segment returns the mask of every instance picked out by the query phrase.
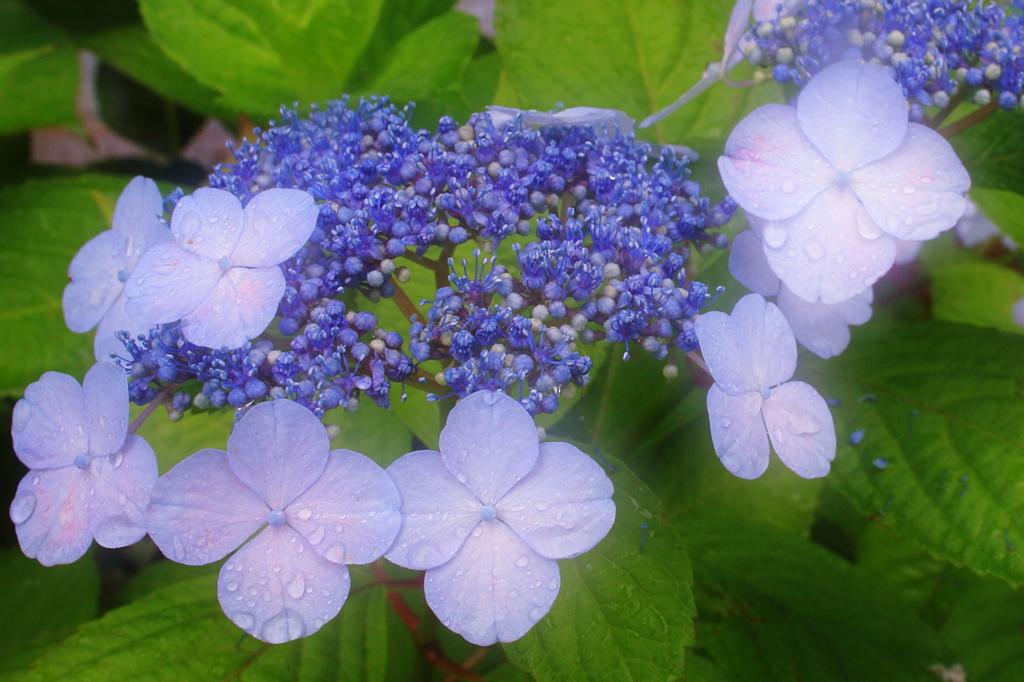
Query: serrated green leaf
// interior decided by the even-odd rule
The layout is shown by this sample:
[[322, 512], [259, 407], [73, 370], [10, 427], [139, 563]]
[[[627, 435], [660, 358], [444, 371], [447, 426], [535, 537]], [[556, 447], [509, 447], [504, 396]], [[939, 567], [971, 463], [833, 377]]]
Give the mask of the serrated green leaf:
[[1019, 193], [1024, 192], [1024, 111], [998, 111], [976, 125], [953, 137], [950, 141], [970, 175], [973, 186], [1007, 190]]
[[728, 680], [747, 682], [798, 680], [805, 682], [935, 680], [926, 666], [948, 658], [940, 641], [922, 620], [900, 605], [888, 591], [857, 567], [809, 541], [764, 529], [744, 528], [733, 523], [687, 523], [679, 526], [693, 557], [698, 609], [698, 645], [713, 659]]
[[982, 213], [998, 226], [1000, 230], [1019, 244], [1024, 244], [1024, 195], [1014, 191], [1003, 190], [980, 187], [975, 187], [970, 191], [970, 196], [975, 202]]
[[[992, 573], [1016, 584], [1024, 583], [1024, 555], [1015, 545], [1024, 542], [1024, 491], [1019, 482], [1024, 479], [1024, 345], [1018, 336], [951, 323], [876, 323], [855, 329], [852, 342], [845, 354], [831, 360], [805, 363], [812, 384], [824, 394], [842, 400], [835, 410], [839, 446], [829, 481], [864, 514], [875, 515], [899, 534], [912, 538], [932, 552], [983, 573]], [[854, 430], [864, 430], [862, 443], [851, 447], [847, 439]]]
[[693, 608], [689, 562], [681, 538], [662, 516], [660, 501], [621, 461], [613, 460], [616, 470], [609, 475], [615, 485], [616, 521], [608, 536], [590, 551], [574, 559], [559, 562], [562, 583], [559, 595], [549, 614], [520, 640], [503, 646], [510, 660], [539, 680], [665, 680], [682, 678], [684, 647], [693, 643]]
[[1010, 333], [1024, 334], [1024, 329], [1015, 324], [1013, 318], [1013, 306], [1024, 297], [1024, 276], [1014, 270], [988, 262], [957, 263], [935, 271], [933, 275], [933, 313], [937, 319], [995, 328]]
[[0, 235], [5, 246], [0, 253], [0, 284], [6, 293], [5, 304], [0, 312], [0, 327], [5, 351], [0, 358], [0, 395], [20, 396], [25, 386], [48, 370], [64, 372], [81, 379], [94, 361], [92, 334], [74, 335], [64, 324], [61, 299], [67, 282], [67, 269], [73, 257], [86, 242], [98, 233], [109, 228], [114, 204], [130, 178], [94, 175], [32, 182], [0, 190]]

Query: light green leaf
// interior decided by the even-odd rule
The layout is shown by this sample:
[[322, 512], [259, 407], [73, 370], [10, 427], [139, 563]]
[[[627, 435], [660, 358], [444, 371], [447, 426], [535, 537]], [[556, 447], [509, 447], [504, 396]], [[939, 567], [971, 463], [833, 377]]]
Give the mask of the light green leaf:
[[[898, 533], [913, 539], [932, 552], [983, 573], [992, 573], [1016, 584], [1024, 583], [1024, 552], [1015, 549], [1024, 540], [1024, 448], [1024, 345], [1018, 336], [959, 324], [935, 322], [908, 324], [876, 322], [856, 329], [848, 351], [835, 359], [804, 364], [813, 385], [825, 395], [842, 400], [834, 411], [839, 447], [829, 480], [863, 513], [877, 516]], [[847, 439], [854, 430], [864, 430], [862, 443], [851, 447]]]
[[5, 246], [0, 253], [0, 285], [6, 293], [5, 303], [0, 313], [0, 326], [3, 330], [4, 353], [0, 354], [0, 395], [20, 396], [25, 386], [49, 370], [71, 374], [80, 380], [94, 361], [92, 334], [74, 335], [64, 324], [61, 299], [68, 280], [66, 273], [72, 258], [85, 243], [98, 233], [109, 228], [114, 205], [129, 178], [97, 175], [74, 178], [34, 181], [0, 190], [0, 236]]
[[1024, 276], [1014, 270], [988, 262], [953, 264], [933, 272], [933, 313], [937, 319], [995, 328], [1007, 332], [1024, 334], [1024, 330], [1013, 322], [1013, 308], [1015, 303], [1024, 297]]
[[970, 193], [971, 199], [975, 201], [979, 210], [995, 224], [1002, 232], [1010, 237], [1019, 244], [1024, 244], [1024, 195], [1015, 191], [993, 189], [982, 187], [974, 187]]
[[970, 175], [973, 186], [1007, 190], [1019, 193], [1024, 192], [1024, 111], [1015, 110], [997, 112], [969, 129], [954, 136], [950, 141]]
[[682, 677], [684, 646], [693, 644], [693, 608], [689, 562], [680, 536], [662, 517], [659, 499], [619, 461], [613, 459], [616, 469], [610, 476], [615, 486], [616, 522], [609, 535], [593, 549], [575, 559], [560, 561], [561, 591], [549, 614], [521, 639], [503, 647], [511, 661], [528, 671], [536, 680], [664, 680]]
[[[332, 450], [342, 448], [356, 451], [365, 455], [384, 468], [398, 458], [412, 451], [412, 432], [400, 419], [394, 411], [385, 410], [377, 406], [365, 396], [360, 402], [360, 407], [356, 412], [348, 413], [341, 409], [331, 410], [324, 415], [323, 423], [337, 425], [341, 431], [339, 437], [331, 443]], [[422, 398], [418, 394], [409, 399]]]
[[[156, 454], [160, 472], [165, 473], [185, 458], [205, 448], [226, 450], [228, 440], [234, 421], [234, 409], [229, 409], [196, 411], [185, 413], [181, 422], [173, 423], [168, 419], [166, 409], [158, 406], [135, 433], [146, 439]], [[140, 415], [144, 408], [132, 405], [131, 414], [133, 419]]]

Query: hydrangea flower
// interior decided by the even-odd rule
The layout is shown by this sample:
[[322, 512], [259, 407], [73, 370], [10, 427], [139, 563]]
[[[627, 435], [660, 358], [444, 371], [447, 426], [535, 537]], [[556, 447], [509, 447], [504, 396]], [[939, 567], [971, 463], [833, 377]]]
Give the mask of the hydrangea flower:
[[761, 237], [771, 268], [796, 295], [810, 302], [839, 303], [865, 290], [889, 269], [895, 257], [896, 239], [927, 240], [952, 227], [963, 213], [970, 178], [948, 143], [936, 131], [908, 121], [906, 102], [899, 87], [880, 66], [849, 60], [829, 67], [812, 79], [800, 94], [796, 108], [772, 103], [758, 108], [741, 121], [729, 136], [718, 166], [728, 192], [747, 212], [752, 229]]
[[444, 625], [478, 646], [517, 640], [547, 613], [559, 592], [560, 578], [556, 559], [574, 557], [594, 547], [609, 531], [614, 521], [613, 485], [599, 465], [575, 447], [564, 443], [538, 443], [537, 429], [527, 411], [514, 400], [498, 392], [480, 391], [462, 400], [452, 411], [440, 437], [440, 451], [413, 451], [387, 468], [402, 495], [402, 528], [386, 557], [400, 566], [426, 571], [424, 586], [427, 603]]
[[100, 233], [84, 245], [72, 260], [68, 272], [71, 281], [65, 288], [62, 300], [65, 322], [74, 333], [84, 333], [98, 326], [93, 344], [96, 361], [102, 361], [125, 350], [115, 336], [116, 331], [127, 330], [131, 336], [147, 332], [151, 326], [148, 320], [134, 321], [125, 311], [125, 283], [143, 252], [150, 247], [172, 238], [163, 220], [163, 198], [153, 180], [138, 175], [125, 187], [115, 206], [111, 229]]
[[[729, 260], [729, 269], [739, 282], [752, 291], [766, 297], [777, 296], [777, 304], [788, 322], [797, 341], [813, 353], [825, 359], [841, 354], [850, 342], [849, 326], [863, 324], [870, 320], [872, 313], [873, 289], [869, 288], [845, 301], [832, 304], [806, 301], [795, 294], [780, 280], [770, 268], [761, 242], [753, 232], [748, 230], [741, 233], [733, 240]], [[898, 241], [902, 244], [919, 244], [919, 242]]]
[[197, 345], [213, 348], [237, 348], [264, 331], [275, 315], [285, 290], [285, 277], [279, 266], [307, 242], [315, 227], [319, 210], [307, 192], [291, 189], [273, 189], [255, 196], [243, 209], [238, 199], [225, 190], [202, 188], [178, 201], [171, 219], [171, 231], [175, 240], [153, 246], [143, 254], [126, 286], [127, 313], [135, 319], [166, 323], [182, 320], [185, 339]]
[[1024, 298], [1020, 298], [1014, 305], [1012, 311], [1012, 316], [1015, 324], [1024, 329]]
[[176, 562], [195, 566], [217, 561], [245, 543], [220, 569], [217, 596], [226, 615], [242, 629], [265, 642], [280, 643], [312, 634], [337, 614], [349, 594], [350, 580], [346, 565], [374, 562], [391, 546], [401, 524], [399, 494], [387, 473], [368, 458], [350, 450], [330, 450], [325, 428], [308, 410], [289, 400], [280, 400], [254, 405], [237, 423], [225, 451], [205, 448], [182, 461], [156, 482], [146, 514], [146, 528], [163, 553]]
[[553, 112], [543, 112], [531, 109], [525, 110], [490, 104], [487, 108], [493, 127], [499, 130], [519, 116], [524, 125], [565, 127], [583, 125], [589, 125], [610, 135], [620, 134], [626, 135], [634, 133], [635, 122], [629, 115], [620, 110], [590, 107], [573, 107]]
[[23, 553], [47, 566], [74, 562], [84, 554], [94, 538], [103, 547], [123, 547], [144, 538], [143, 513], [158, 475], [155, 453], [141, 436], [128, 435], [128, 387], [123, 371], [110, 362], [95, 363], [80, 384], [67, 374], [48, 372], [26, 388], [24, 397], [14, 406], [12, 432], [15, 453], [31, 471], [20, 481], [10, 512]]
[[751, 479], [759, 477], [768, 467], [770, 439], [776, 453], [785, 465], [804, 478], [816, 478], [827, 474], [837, 449], [833, 419], [823, 398], [807, 383], [789, 380], [795, 371], [797, 351], [794, 336], [781, 311], [758, 294], [748, 294], [737, 303], [731, 316], [721, 312], [709, 312], [697, 318], [695, 325], [704, 358], [715, 381], [709, 390], [707, 400], [713, 444], [716, 452], [728, 470], [740, 478]]

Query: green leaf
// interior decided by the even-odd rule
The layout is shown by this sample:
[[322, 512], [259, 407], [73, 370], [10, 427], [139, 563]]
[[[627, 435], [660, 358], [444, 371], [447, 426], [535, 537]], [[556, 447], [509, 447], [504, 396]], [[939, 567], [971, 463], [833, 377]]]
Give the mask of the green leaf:
[[1014, 324], [1013, 311], [1014, 304], [1024, 297], [1024, 276], [1014, 270], [988, 262], [960, 263], [947, 266], [933, 273], [933, 313], [937, 319], [995, 328], [1007, 332], [1024, 334], [1024, 329]]
[[[234, 410], [230, 409], [193, 411], [186, 413], [181, 422], [173, 423], [168, 419], [166, 410], [158, 406], [135, 433], [146, 439], [156, 454], [160, 472], [165, 473], [185, 458], [205, 448], [226, 450], [227, 443], [234, 421]], [[132, 406], [131, 415], [134, 420], [144, 408]]]
[[49, 370], [67, 373], [80, 379], [94, 362], [92, 334], [74, 335], [64, 324], [61, 299], [67, 282], [67, 269], [73, 257], [86, 242], [98, 233], [109, 228], [114, 205], [129, 178], [98, 175], [30, 182], [0, 190], [0, 235], [5, 246], [0, 253], [0, 284], [7, 295], [0, 315], [6, 347], [0, 359], [0, 395], [20, 396], [25, 386]]
[[890, 593], [858, 568], [813, 543], [786, 534], [729, 523], [685, 523], [679, 527], [692, 553], [699, 613], [698, 644], [713, 659], [728, 680], [747, 682], [798, 680], [805, 682], [935, 680], [926, 666], [944, 659], [945, 650], [925, 623], [895, 601]]
[[[855, 329], [849, 349], [840, 357], [804, 365], [813, 374], [809, 381], [824, 394], [842, 400], [834, 411], [839, 445], [830, 480], [863, 514], [875, 515], [899, 534], [911, 538], [932, 552], [983, 573], [992, 573], [1016, 584], [1024, 583], [1024, 553], [1015, 549], [1024, 539], [1024, 456], [1024, 347], [1019, 336], [952, 323], [875, 323]], [[853, 430], [864, 430], [863, 442], [852, 447], [847, 440]]]
[[970, 196], [975, 202], [982, 213], [998, 226], [1001, 231], [1013, 239], [1019, 244], [1024, 244], [1024, 200], [1024, 196], [1016, 191], [1003, 190], [980, 187], [975, 187], [970, 191]]
[[[331, 410], [324, 415], [323, 423], [337, 425], [341, 430], [339, 437], [331, 443], [332, 450], [342, 448], [353, 450], [365, 455], [382, 467], [386, 467], [398, 458], [412, 451], [412, 431], [404, 425], [395, 412], [379, 408], [369, 399], [363, 398], [357, 411], [349, 414], [342, 409]], [[409, 399], [423, 398], [417, 394]]]
[[77, 120], [75, 104], [79, 75], [77, 55], [73, 46], [68, 38], [17, 0], [1, 0], [0, 5], [0, 99], [4, 104], [0, 109], [0, 134], [22, 131], [30, 128], [74, 124]]
[[59, 641], [74, 631], [76, 626], [97, 616], [99, 611], [99, 577], [91, 552], [75, 563], [47, 568], [26, 557], [16, 547], [0, 551], [0, 575], [4, 575], [4, 589], [0, 595], [0, 623], [4, 623], [4, 636], [0, 641], [0, 674], [24, 668], [48, 645]]
[[950, 141], [970, 175], [973, 186], [1007, 190], [1019, 193], [1024, 192], [1024, 111], [998, 111], [976, 125], [953, 137]]
[[951, 611], [940, 633], [956, 656], [952, 659], [961, 664], [969, 673], [968, 679], [989, 682], [1015, 682], [1024, 678], [1024, 632], [1021, 615], [1024, 611], [1024, 589], [1014, 589], [998, 579], [975, 577], [963, 591]]
[[320, 102], [340, 97], [358, 58], [369, 41], [383, 4], [382, 0], [349, 0], [341, 2], [322, 0], [141, 0], [140, 5], [144, 19], [154, 38], [167, 54], [200, 82], [221, 92], [225, 104], [256, 115], [274, 116], [281, 104]]
[[684, 646], [693, 644], [693, 608], [689, 562], [680, 536], [662, 517], [659, 499], [619, 461], [613, 459], [616, 469], [610, 475], [615, 486], [616, 522], [609, 535], [592, 550], [574, 559], [559, 562], [562, 583], [559, 595], [549, 614], [520, 640], [502, 646], [512, 662], [527, 670], [536, 680], [662, 680], [682, 677]]

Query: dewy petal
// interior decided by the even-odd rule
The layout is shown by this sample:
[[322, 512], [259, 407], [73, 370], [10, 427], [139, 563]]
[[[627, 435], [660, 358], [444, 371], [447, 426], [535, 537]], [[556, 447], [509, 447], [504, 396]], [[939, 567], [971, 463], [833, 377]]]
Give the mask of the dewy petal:
[[266, 522], [270, 509], [250, 487], [241, 482], [229, 466], [226, 453], [220, 450], [204, 449], [186, 458], [157, 480], [153, 487], [150, 502], [145, 514], [145, 526], [153, 540], [165, 555], [176, 562], [191, 565], [202, 565], [219, 560], [235, 549]]
[[902, 144], [892, 153], [855, 171], [850, 186], [874, 221], [885, 231], [895, 237], [908, 240], [928, 240], [953, 227], [964, 212], [967, 200], [964, 196], [971, 184], [968, 173], [947, 141], [936, 132], [924, 126], [912, 123], [908, 128]]
[[796, 368], [797, 352], [795, 338], [784, 316], [775, 304], [767, 302], [759, 294], [748, 294], [738, 301], [731, 314], [733, 329], [741, 348], [750, 361], [750, 366], [758, 390], [778, 384], [791, 378]]
[[287, 525], [268, 527], [231, 557], [221, 569], [218, 581], [218, 598], [224, 612], [237, 626], [264, 642], [278, 644], [311, 635], [338, 614], [349, 593], [350, 581], [347, 567], [326, 560], [310, 548], [303, 537]]
[[91, 468], [95, 485], [95, 495], [91, 495], [89, 503], [90, 525], [92, 535], [101, 546], [113, 548], [130, 545], [140, 540], [147, 534], [144, 518], [152, 489], [159, 476], [155, 453], [144, 438], [131, 434], [120, 451], [106, 457], [93, 458]]
[[19, 543], [24, 554], [30, 558], [35, 558], [45, 566], [75, 562], [85, 553], [92, 541], [89, 525], [88, 492], [91, 482], [90, 472], [72, 466], [48, 470], [32, 470], [21, 480], [11, 507], [11, 518], [15, 523]]
[[797, 111], [800, 126], [803, 132], [837, 170], [848, 173], [868, 163], [880, 159], [894, 151], [900, 144], [907, 130], [908, 118], [906, 102], [900, 87], [884, 69], [877, 65], [856, 60], [848, 60], [831, 65], [812, 78], [806, 85], [798, 98]]
[[496, 642], [510, 642], [519, 639], [551, 609], [560, 588], [560, 578], [557, 562], [537, 554], [511, 529], [499, 521], [481, 522], [453, 558], [442, 566], [427, 571], [424, 581], [424, 591], [427, 603], [444, 625], [474, 644], [485, 647]]
[[826, 403], [813, 387], [803, 382], [794, 381], [775, 388], [762, 407], [764, 421], [776, 453], [786, 466], [805, 479], [826, 476], [836, 452], [836, 439], [833, 419]]
[[880, 230], [849, 189], [834, 187], [821, 193], [804, 211], [785, 221], [760, 221], [751, 216], [750, 221], [755, 230], [760, 232], [765, 245], [765, 254], [773, 270], [794, 293], [808, 301], [819, 301], [831, 304], [846, 300], [870, 287], [891, 267], [895, 254], [895, 240]]
[[118, 366], [109, 361], [96, 363], [85, 375], [82, 385], [83, 404], [89, 437], [89, 453], [93, 456], [109, 455], [121, 449], [127, 435], [129, 412], [129, 398], [126, 372]]
[[333, 563], [364, 564], [377, 560], [392, 546], [402, 522], [400, 511], [402, 500], [392, 478], [379, 466], [367, 457], [349, 450], [335, 450], [330, 452], [327, 465], [319, 479], [285, 509], [287, 523], [305, 537], [317, 552]]
[[439, 440], [441, 456], [447, 468], [485, 505], [493, 505], [518, 481], [532, 469], [537, 459], [539, 442], [536, 427], [528, 412], [516, 401], [504, 394], [490, 391], [479, 391], [461, 400], [451, 412]]
[[724, 38], [724, 42], [722, 62], [724, 71], [728, 71], [729, 68], [739, 62], [742, 57], [738, 53], [737, 48], [741, 37], [749, 26], [751, 11], [755, 0], [737, 0], [732, 9]]
[[132, 269], [143, 252], [152, 245], [172, 238], [172, 234], [160, 219], [163, 214], [163, 198], [153, 180], [137, 175], [125, 188], [118, 199], [113, 213], [112, 230], [123, 236], [125, 243], [124, 254], [128, 271]]
[[83, 333], [93, 328], [107, 312], [124, 290], [124, 285], [118, 278], [119, 271], [127, 268], [124, 237], [109, 230], [100, 233], [87, 242], [74, 257], [67, 273], [72, 280], [64, 289], [62, 300], [65, 323], [74, 333]]
[[89, 446], [87, 424], [83, 403], [81, 387], [75, 379], [65, 374], [54, 372], [45, 372], [41, 378], [27, 387], [23, 398], [16, 403], [12, 416], [12, 436], [14, 449], [20, 460], [31, 469], [49, 469], [70, 465], [79, 454], [88, 454]]
[[138, 321], [130, 317], [125, 309], [127, 298], [122, 294], [114, 303], [101, 320], [96, 329], [94, 341], [94, 354], [97, 361], [110, 361], [111, 354], [125, 358], [129, 357], [124, 344], [116, 338], [116, 331], [127, 331], [130, 339], [134, 339], [141, 334], [147, 334], [155, 324]]
[[835, 170], [800, 130], [795, 109], [784, 105], [770, 104], [758, 108], [746, 116], [731, 132], [725, 146], [725, 155], [719, 158], [718, 165], [723, 182], [732, 198], [748, 212], [765, 219], [776, 220], [792, 217], [806, 207], [816, 195], [834, 182]]
[[571, 558], [589, 550], [607, 535], [615, 520], [615, 506], [612, 500], [613, 485], [601, 466], [577, 448], [567, 443], [554, 442], [540, 444], [540, 454], [533, 470], [507, 493], [496, 506], [498, 517], [517, 533], [538, 554], [551, 559]]
[[759, 392], [750, 392], [735, 396], [724, 392], [715, 382], [708, 391], [707, 401], [713, 445], [716, 453], [726, 469], [738, 477], [746, 479], [756, 479], [767, 469], [769, 457], [769, 445], [761, 412], [762, 400]]
[[284, 276], [279, 267], [257, 268], [231, 267], [221, 278], [205, 298], [185, 318], [184, 337], [192, 343], [210, 348], [239, 348], [247, 341], [261, 334], [272, 321], [285, 290]]
[[835, 304], [812, 303], [804, 300], [784, 286], [778, 296], [778, 305], [789, 323], [796, 339], [799, 343], [818, 356], [826, 359], [841, 354], [849, 344], [850, 338], [849, 326], [862, 324], [870, 319], [872, 312], [871, 306], [872, 292], [871, 287], [846, 301]]
[[899, 265], [911, 262], [916, 258], [924, 242], [910, 240], [896, 239], [896, 252], [894, 258], [894, 265]]
[[754, 292], [766, 296], [774, 296], [779, 293], [780, 281], [777, 275], [772, 271], [764, 252], [764, 247], [759, 237], [751, 230], [747, 230], [737, 235], [733, 240], [730, 249], [728, 265], [730, 273], [744, 286]]
[[249, 267], [266, 267], [275, 266], [293, 256], [309, 239], [316, 226], [319, 210], [309, 192], [295, 189], [273, 188], [257, 194], [244, 208], [245, 227], [231, 255], [233, 265]]
[[702, 354], [716, 382], [722, 390], [734, 395], [760, 390], [760, 386], [756, 383], [746, 350], [740, 344], [733, 326], [733, 319], [723, 312], [713, 311], [698, 316], [695, 322], [695, 331], [699, 340]]
[[255, 405], [239, 420], [228, 440], [227, 456], [231, 467], [240, 480], [256, 491], [271, 510], [285, 508], [320, 477], [327, 465], [329, 454], [329, 441], [324, 426], [309, 410], [290, 400], [276, 400]]
[[388, 467], [387, 472], [395, 483], [401, 496], [401, 528], [392, 546], [385, 555], [388, 560], [398, 565], [415, 570], [434, 568], [450, 560], [470, 533], [481, 521], [480, 510], [483, 505], [445, 466], [440, 453], [431, 451], [415, 451], [401, 457]]
[[205, 187], [196, 190], [193, 194], [182, 197], [175, 208], [171, 218], [171, 231], [176, 241], [183, 249], [216, 262], [222, 257], [231, 255], [245, 226], [245, 217], [239, 200], [228, 191]]
[[126, 311], [132, 318], [144, 323], [165, 323], [177, 321], [194, 310], [217, 284], [223, 274], [215, 261], [182, 249], [176, 242], [164, 242], [151, 247], [142, 256], [125, 285]]

